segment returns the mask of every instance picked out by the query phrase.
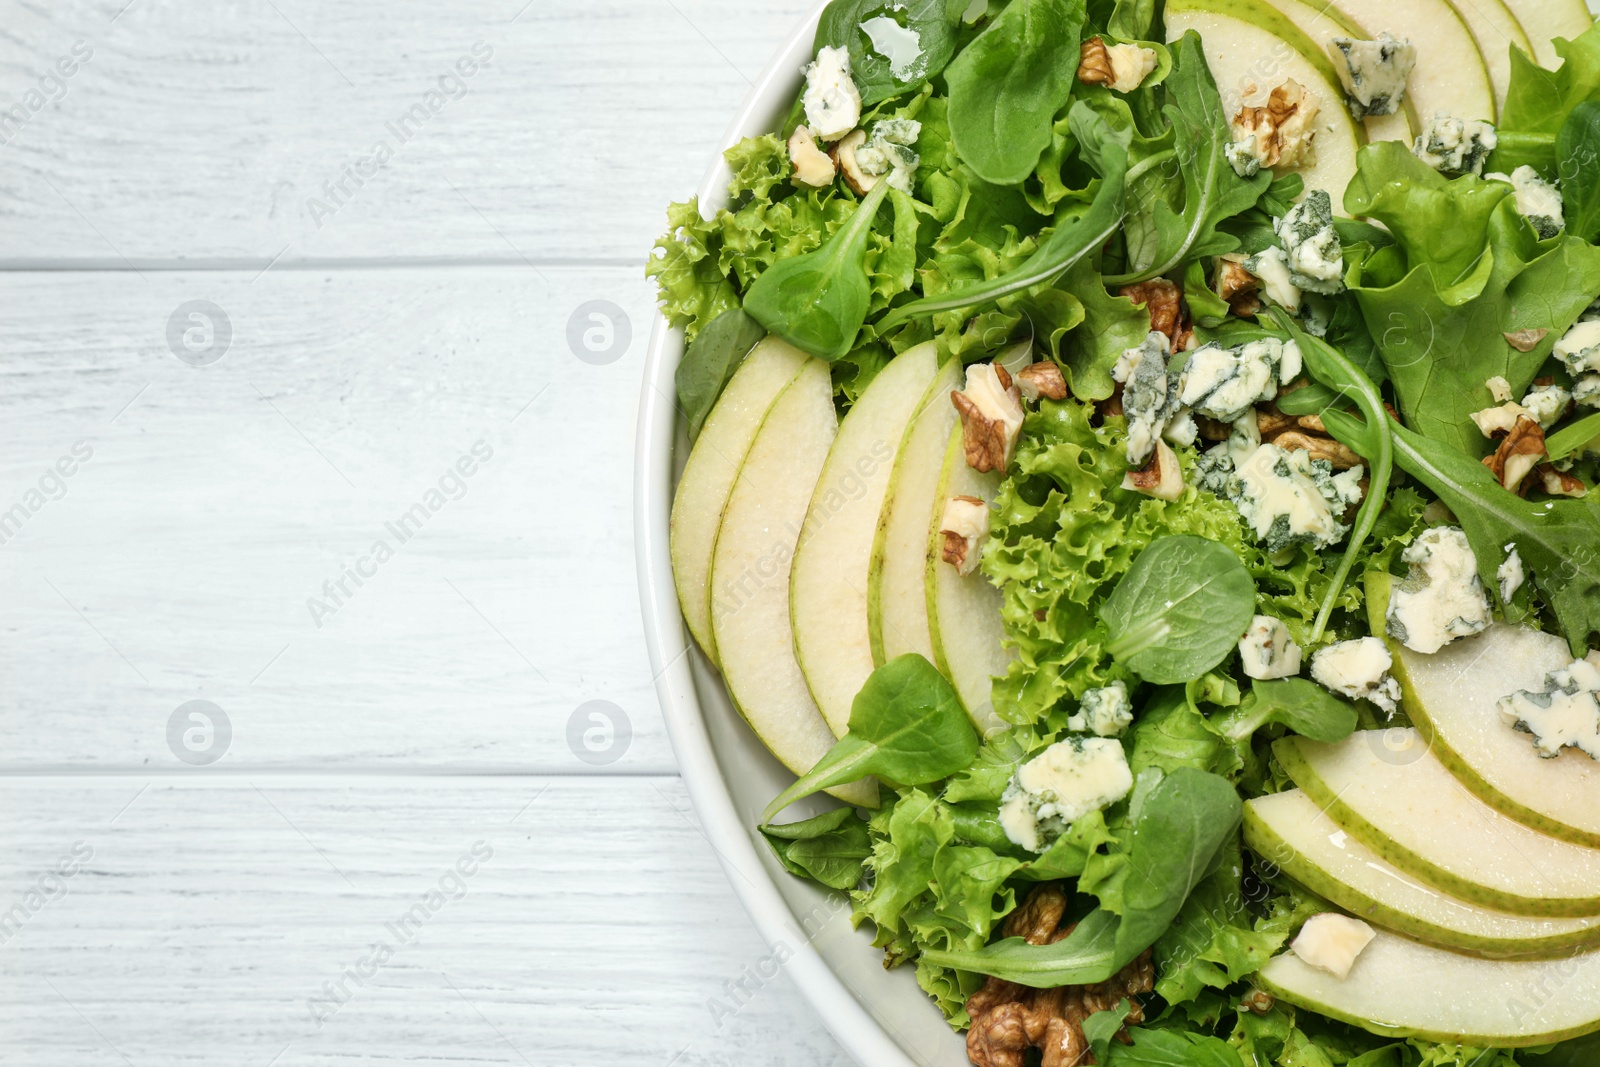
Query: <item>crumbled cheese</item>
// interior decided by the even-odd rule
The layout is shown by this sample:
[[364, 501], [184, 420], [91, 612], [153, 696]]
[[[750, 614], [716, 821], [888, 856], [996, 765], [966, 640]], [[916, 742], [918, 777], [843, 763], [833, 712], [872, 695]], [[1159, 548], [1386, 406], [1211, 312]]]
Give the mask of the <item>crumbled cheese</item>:
[[1497, 706], [1505, 722], [1518, 730], [1533, 735], [1539, 756], [1555, 759], [1565, 747], [1573, 747], [1600, 761], [1600, 669], [1589, 658], [1575, 661], [1566, 668], [1546, 675], [1544, 692], [1519, 691], [1501, 699]]
[[1077, 819], [1122, 800], [1131, 790], [1134, 782], [1121, 743], [1114, 739], [1073, 737], [1056, 743], [1016, 770], [1003, 796], [998, 819], [1009, 840], [1031, 851], [1042, 852]]
[[1416, 138], [1413, 149], [1414, 154], [1425, 163], [1442, 172], [1480, 175], [1485, 158], [1497, 147], [1497, 135], [1493, 126], [1487, 122], [1460, 119], [1437, 111], [1421, 135]]
[[1497, 571], [1497, 579], [1502, 602], [1509, 603], [1526, 580], [1525, 569], [1514, 542], [1505, 546], [1506, 558]]
[[1574, 403], [1581, 406], [1596, 408], [1600, 408], [1600, 373], [1585, 375], [1574, 383], [1572, 398]]
[[1271, 246], [1245, 260], [1245, 269], [1258, 278], [1262, 284], [1261, 292], [1270, 302], [1291, 312], [1297, 311], [1303, 298], [1301, 292], [1292, 280], [1287, 255], [1281, 247]]
[[1551, 384], [1534, 388], [1523, 399], [1521, 407], [1547, 431], [1561, 418], [1571, 401], [1571, 392], [1559, 385]]
[[1127, 93], [1137, 89], [1158, 65], [1158, 54], [1152, 49], [1133, 44], [1106, 45], [1106, 51], [1114, 76], [1108, 87], [1118, 93]]
[[1240, 418], [1256, 404], [1272, 400], [1281, 388], [1299, 375], [1302, 364], [1301, 352], [1293, 341], [1286, 343], [1274, 338], [1261, 338], [1234, 348], [1226, 348], [1210, 342], [1191, 353], [1180, 375], [1178, 403], [1197, 414], [1220, 421], [1233, 422]]
[[1364, 921], [1333, 912], [1323, 912], [1307, 920], [1290, 947], [1294, 954], [1307, 964], [1330, 973], [1342, 980], [1346, 978], [1359, 956], [1376, 935], [1374, 929]]
[[1492, 438], [1510, 433], [1519, 418], [1535, 419], [1533, 413], [1519, 404], [1508, 402], [1495, 407], [1485, 408], [1469, 415], [1485, 438]]
[[1523, 165], [1516, 168], [1509, 175], [1495, 171], [1483, 176], [1487, 179], [1500, 181], [1513, 186], [1518, 211], [1529, 221], [1541, 240], [1555, 237], [1564, 228], [1564, 210], [1562, 196], [1555, 185], [1544, 180], [1532, 166]]
[[884, 119], [875, 123], [866, 142], [855, 150], [855, 160], [861, 171], [872, 178], [880, 178], [886, 175], [890, 187], [906, 193], [911, 191], [911, 180], [920, 164], [920, 155], [913, 149], [921, 130], [921, 122], [905, 119]]
[[860, 28], [869, 38], [875, 51], [887, 60], [893, 77], [904, 84], [921, 74], [927, 67], [920, 37], [914, 28], [903, 26], [890, 15], [881, 14], [861, 22]]
[[1376, 40], [1360, 40], [1337, 36], [1329, 41], [1329, 51], [1347, 95], [1347, 103], [1354, 118], [1361, 119], [1371, 115], [1388, 115], [1398, 112], [1405, 93], [1407, 80], [1416, 62], [1416, 50], [1409, 40], [1395, 37], [1387, 32], [1381, 32]]
[[1117, 680], [1109, 686], [1087, 690], [1081, 701], [1079, 711], [1067, 719], [1067, 730], [1075, 732], [1088, 732], [1103, 737], [1120, 736], [1132, 722], [1133, 714], [1131, 702], [1126, 684]]
[[1264, 167], [1290, 168], [1309, 163], [1317, 130], [1315, 120], [1320, 111], [1320, 103], [1316, 95], [1292, 79], [1287, 79], [1262, 98], [1258, 89], [1252, 102], [1247, 101], [1230, 121], [1231, 142], [1224, 148], [1225, 157], [1236, 173], [1245, 178], [1252, 177]]
[[1233, 441], [1211, 448], [1197, 462], [1198, 485], [1233, 501], [1247, 524], [1271, 554], [1281, 553], [1300, 543], [1320, 550], [1337, 543], [1350, 529], [1339, 520], [1346, 510], [1361, 500], [1364, 468], [1359, 465], [1336, 475], [1327, 459], [1314, 459], [1304, 450], [1286, 451], [1271, 443], [1259, 444], [1250, 454], [1240, 457]]
[[1383, 641], [1373, 636], [1335, 643], [1320, 650], [1312, 656], [1311, 675], [1315, 681], [1336, 694], [1355, 700], [1366, 699], [1388, 714], [1393, 714], [1401, 697], [1399, 683], [1390, 674], [1393, 664], [1392, 656]]
[[826, 141], [837, 140], [855, 128], [861, 119], [861, 99], [859, 91], [851, 77], [849, 54], [845, 48], [826, 46], [819, 50], [815, 60], [804, 69], [806, 87], [803, 98], [803, 105], [808, 125], [817, 136]]
[[1257, 615], [1239, 643], [1239, 650], [1243, 671], [1250, 679], [1265, 680], [1291, 677], [1299, 674], [1302, 662], [1302, 650], [1293, 640], [1285, 624], [1280, 620], [1271, 616]]
[[1341, 242], [1334, 228], [1331, 199], [1326, 190], [1315, 189], [1284, 216], [1274, 222], [1274, 229], [1284, 250], [1290, 280], [1299, 290], [1331, 295], [1343, 290], [1343, 264]]
[[1493, 400], [1497, 403], [1505, 403], [1511, 401], [1513, 396], [1510, 384], [1504, 376], [1495, 376], [1486, 380], [1485, 384], [1489, 391]]
[[1469, 541], [1461, 528], [1444, 526], [1427, 529], [1404, 552], [1401, 559], [1411, 566], [1409, 576], [1393, 585], [1386, 614], [1387, 633], [1414, 651], [1431, 654], [1459, 638], [1479, 634], [1491, 623], [1490, 606]]
[[1552, 355], [1563, 363], [1574, 376], [1586, 373], [1600, 371], [1600, 319], [1583, 319], [1568, 330], [1553, 346]]
[[1112, 377], [1124, 386], [1122, 401], [1128, 435], [1126, 454], [1129, 465], [1138, 469], [1148, 459], [1169, 419], [1176, 413], [1175, 379], [1169, 377], [1168, 366], [1170, 343], [1166, 335], [1152, 330], [1138, 347], [1126, 349], [1113, 369]]

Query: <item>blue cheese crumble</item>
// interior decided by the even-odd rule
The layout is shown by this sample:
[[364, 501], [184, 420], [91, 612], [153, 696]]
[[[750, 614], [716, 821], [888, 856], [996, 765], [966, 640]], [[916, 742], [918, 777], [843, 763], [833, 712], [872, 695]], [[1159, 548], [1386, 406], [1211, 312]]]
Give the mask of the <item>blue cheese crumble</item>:
[[1525, 582], [1526, 576], [1524, 565], [1514, 542], [1505, 546], [1506, 558], [1497, 571], [1496, 576], [1502, 601], [1509, 604], [1515, 594]]
[[1496, 705], [1504, 721], [1515, 729], [1532, 735], [1538, 755], [1545, 758], [1557, 758], [1565, 747], [1573, 747], [1600, 761], [1600, 669], [1587, 660], [1576, 660], [1568, 667], [1547, 675], [1543, 692], [1519, 691], [1503, 698]]
[[1238, 646], [1243, 670], [1248, 677], [1259, 680], [1279, 679], [1299, 675], [1302, 663], [1302, 649], [1292, 638], [1286, 625], [1278, 618], [1256, 614]]
[[1240, 458], [1235, 443], [1228, 442], [1207, 451], [1197, 462], [1197, 485], [1233, 502], [1259, 542], [1274, 556], [1301, 544], [1320, 550], [1338, 543], [1350, 528], [1340, 520], [1344, 513], [1361, 500], [1364, 468], [1359, 465], [1336, 475], [1328, 460], [1314, 459], [1304, 450], [1286, 451], [1271, 443], [1259, 444], [1254, 451]]
[[877, 121], [865, 143], [855, 149], [854, 158], [861, 172], [874, 179], [885, 177], [890, 187], [906, 193], [911, 192], [911, 180], [920, 164], [920, 155], [913, 149], [921, 132], [921, 123], [915, 120], [891, 118]]
[[1499, 181], [1512, 185], [1518, 211], [1529, 221], [1541, 240], [1555, 237], [1564, 228], [1564, 207], [1561, 194], [1554, 184], [1543, 179], [1533, 167], [1524, 165], [1516, 168], [1509, 174], [1494, 172], [1484, 175], [1486, 179]]
[[1522, 400], [1521, 407], [1547, 431], [1558, 421], [1565, 412], [1572, 399], [1570, 391], [1556, 384], [1535, 387]]
[[1245, 269], [1260, 280], [1262, 293], [1270, 302], [1291, 312], [1298, 311], [1302, 301], [1302, 293], [1292, 280], [1287, 255], [1281, 247], [1270, 246], [1261, 252], [1248, 258], [1244, 264]]
[[1374, 636], [1335, 643], [1320, 650], [1312, 656], [1311, 671], [1312, 679], [1335, 694], [1354, 700], [1367, 700], [1391, 716], [1397, 708], [1401, 695], [1399, 683], [1390, 673], [1393, 665], [1392, 656], [1382, 640]]
[[1133, 720], [1133, 711], [1126, 683], [1117, 681], [1106, 687], [1088, 689], [1083, 696], [1078, 713], [1069, 717], [1066, 724], [1069, 731], [1080, 733], [1087, 732], [1102, 737], [1115, 737], [1124, 732]]
[[1056, 743], [1017, 769], [1003, 794], [998, 819], [1009, 840], [1030, 851], [1042, 852], [1076, 820], [1124, 799], [1133, 788], [1133, 779], [1121, 743], [1114, 739], [1073, 737]]
[[1413, 153], [1426, 164], [1444, 173], [1481, 175], [1484, 160], [1497, 146], [1497, 133], [1490, 123], [1473, 120], [1463, 120], [1437, 111], [1422, 133], [1415, 139]]
[[1333, 296], [1343, 290], [1343, 266], [1341, 242], [1334, 228], [1331, 198], [1326, 190], [1314, 189], [1298, 204], [1273, 225], [1284, 251], [1289, 280], [1300, 290]]
[[1376, 40], [1363, 40], [1334, 36], [1327, 46], [1347, 96], [1347, 103], [1353, 117], [1359, 120], [1368, 116], [1395, 114], [1399, 109], [1405, 95], [1407, 80], [1416, 62], [1416, 50], [1409, 40], [1382, 31]]
[[1553, 345], [1552, 354], [1565, 365], [1574, 376], [1600, 371], [1600, 319], [1577, 322]]
[[1388, 634], [1414, 651], [1431, 654], [1455, 640], [1483, 632], [1491, 621], [1490, 606], [1469, 541], [1461, 528], [1444, 526], [1427, 529], [1404, 551], [1402, 558], [1410, 567], [1409, 577], [1394, 583], [1386, 613], [1386, 626]]
[[1178, 402], [1195, 413], [1222, 422], [1235, 422], [1257, 404], [1272, 400], [1282, 387], [1298, 376], [1302, 367], [1302, 355], [1293, 340], [1286, 343], [1274, 338], [1262, 338], [1230, 349], [1211, 342], [1192, 352], [1180, 376]]
[[1152, 330], [1139, 347], [1126, 349], [1111, 372], [1113, 379], [1124, 386], [1122, 402], [1127, 424], [1126, 458], [1131, 467], [1140, 468], [1147, 461], [1168, 423], [1178, 412], [1176, 394], [1177, 376], [1169, 374], [1168, 362], [1170, 343], [1165, 334]]
[[851, 76], [849, 53], [845, 48], [826, 46], [820, 49], [814, 62], [804, 68], [806, 86], [803, 97], [803, 105], [808, 125], [814, 134], [826, 142], [838, 140], [854, 129], [860, 121], [862, 103], [860, 93]]

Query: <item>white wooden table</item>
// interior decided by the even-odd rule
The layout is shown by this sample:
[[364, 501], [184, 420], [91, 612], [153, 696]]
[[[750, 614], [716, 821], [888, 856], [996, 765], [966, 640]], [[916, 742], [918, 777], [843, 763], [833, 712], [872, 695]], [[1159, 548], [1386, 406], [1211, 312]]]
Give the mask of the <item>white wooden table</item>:
[[[653, 299], [642, 268], [668, 201], [688, 195], [749, 80], [806, 5], [725, 0], [339, 0], [5, 0], [0, 9], [0, 720], [0, 1056], [6, 1064], [296, 1065], [437, 1060], [476, 1064], [844, 1064], [845, 1058], [783, 974], [720, 1021], [711, 1008], [764, 952], [689, 810], [651, 688], [638, 615], [631, 531], [631, 448], [642, 355]], [[616, 305], [632, 332], [607, 360], [569, 346], [569, 322], [591, 300]], [[598, 706], [618, 728], [582, 736]], [[221, 709], [190, 720], [191, 700]]]

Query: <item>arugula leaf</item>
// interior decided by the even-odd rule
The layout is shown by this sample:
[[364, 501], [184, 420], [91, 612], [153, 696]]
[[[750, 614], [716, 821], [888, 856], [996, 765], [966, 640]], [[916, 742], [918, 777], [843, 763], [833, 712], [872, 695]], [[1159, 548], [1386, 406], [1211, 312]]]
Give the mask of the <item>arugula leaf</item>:
[[1551, 460], [1560, 460], [1581, 451], [1588, 452], [1600, 451], [1600, 411], [1567, 426], [1546, 439], [1547, 452]]
[[[1480, 577], [1488, 588], [1497, 588], [1496, 572], [1506, 545], [1513, 542], [1532, 575], [1531, 581], [1551, 607], [1575, 657], [1584, 655], [1591, 634], [1600, 633], [1600, 554], [1592, 547], [1600, 521], [1600, 498], [1527, 501], [1505, 490], [1486, 467], [1459, 451], [1398, 426], [1391, 426], [1397, 464], [1432, 490], [1456, 516], [1475, 553]], [[1335, 436], [1355, 449], [1368, 433], [1367, 426], [1346, 413], [1330, 410], [1323, 415], [1325, 424]]]
[[1321, 686], [1301, 677], [1286, 679], [1257, 681], [1236, 710], [1215, 721], [1214, 725], [1224, 736], [1234, 740], [1245, 740], [1267, 724], [1281, 724], [1300, 734], [1321, 742], [1334, 743], [1344, 740], [1356, 729], [1359, 714], [1353, 705], [1334, 696]]
[[912, 319], [988, 303], [1053, 282], [1077, 262], [1100, 247], [1115, 232], [1123, 217], [1122, 196], [1128, 134], [1114, 132], [1098, 114], [1080, 104], [1075, 103], [1068, 117], [1083, 152], [1101, 166], [1102, 180], [1092, 202], [1078, 213], [1058, 223], [1033, 254], [1019, 266], [993, 278], [958, 286], [945, 293], [914, 300], [892, 310], [875, 326], [880, 336]]
[[766, 334], [761, 325], [738, 307], [723, 313], [704, 326], [688, 347], [675, 372], [675, 382], [680, 408], [685, 417], [691, 443], [697, 438], [706, 418], [736, 369], [748, 353]]
[[1131, 1010], [1131, 1003], [1124, 998], [1115, 1008], [1095, 1012], [1081, 1023], [1081, 1030], [1097, 1064], [1106, 1064], [1109, 1060], [1111, 1042], [1122, 1028]]
[[1564, 122], [1556, 139], [1557, 175], [1563, 201], [1566, 229], [1568, 233], [1592, 243], [1600, 236], [1600, 183], [1595, 180], [1596, 169], [1600, 166], [1600, 101], [1585, 101], [1573, 109]]
[[1086, 17], [1085, 0], [1012, 0], [999, 15], [951, 61], [945, 71], [949, 102], [950, 130], [958, 155], [980, 178], [999, 185], [1016, 185], [1028, 177], [1051, 140], [1054, 115], [1066, 105], [1076, 80], [1081, 35]]
[[[897, 3], [887, 3], [883, 0], [834, 0], [824, 10], [820, 18], [813, 51], [826, 47], [843, 47], [849, 52], [851, 76], [861, 94], [863, 108], [913, 88], [941, 73], [955, 52], [960, 10], [953, 10], [947, 0], [901, 0]], [[879, 51], [864, 24], [879, 18], [888, 19], [916, 37], [920, 55], [907, 66], [897, 70], [892, 60]]]
[[1164, 1029], [1132, 1028], [1132, 1045], [1114, 1045], [1105, 1063], [1110, 1067], [1238, 1067], [1239, 1057], [1229, 1045], [1221, 1039], [1203, 1034]]
[[1107, 648], [1112, 657], [1148, 681], [1160, 684], [1188, 682], [1218, 665], [1236, 645], [1254, 615], [1256, 586], [1241, 560], [1229, 548], [1204, 538], [1182, 535], [1157, 539], [1140, 556], [1098, 612], [1108, 631]]
[[857, 817], [853, 808], [843, 807], [800, 822], [779, 825], [763, 824], [759, 828], [778, 859], [790, 873], [815, 880], [834, 889], [848, 890], [860, 883], [864, 862], [872, 853], [866, 822]]
[[807, 352], [831, 362], [848, 354], [865, 320], [870, 305], [871, 285], [864, 266], [867, 242], [879, 207], [890, 190], [888, 181], [879, 182], [856, 209], [850, 220], [814, 251], [778, 260], [758, 277], [744, 297], [744, 310], [768, 330]]
[[1153, 243], [1139, 258], [1130, 260], [1131, 272], [1105, 280], [1112, 287], [1164, 275], [1189, 259], [1226, 253], [1238, 247], [1238, 239], [1220, 230], [1218, 223], [1253, 206], [1272, 181], [1271, 173], [1265, 170], [1249, 179], [1239, 178], [1225, 158], [1225, 149], [1231, 138], [1227, 118], [1197, 34], [1189, 30], [1173, 48], [1174, 64], [1166, 83], [1168, 101], [1163, 113], [1175, 134], [1174, 144], [1184, 191], [1184, 204], [1180, 215], [1164, 199], [1155, 199], [1150, 206]]
[[875, 775], [903, 785], [919, 785], [939, 780], [969, 765], [978, 753], [980, 741], [950, 682], [920, 654], [912, 653], [900, 656], [874, 671], [852, 703], [848, 730], [808, 773], [773, 800], [763, 812], [764, 823], [795, 801], [825, 789]]

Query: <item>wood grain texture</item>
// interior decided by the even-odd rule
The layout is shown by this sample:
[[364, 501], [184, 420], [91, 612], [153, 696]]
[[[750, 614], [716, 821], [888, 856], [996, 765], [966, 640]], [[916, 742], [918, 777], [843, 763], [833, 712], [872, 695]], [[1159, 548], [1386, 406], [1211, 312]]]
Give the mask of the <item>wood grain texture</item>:
[[711, 849], [695, 827], [681, 783], [669, 778], [452, 781], [331, 785], [273, 778], [231, 783], [106, 777], [9, 782], [0, 801], [8, 816], [0, 847], [0, 1006], [0, 1045], [7, 1063], [308, 1065], [453, 1061], [468, 1064], [763, 1064], [817, 1067], [848, 1062], [808, 1014], [787, 976], [743, 920]]
[[[801, 0], [754, 4], [730, 0], [477, 0], [447, 4], [402, 0], [385, 4], [242, 0], [197, 4], [169, 0], [28, 0], [11, 5], [0, 41], [0, 109], [20, 102], [80, 40], [93, 54], [16, 130], [0, 124], [0, 262], [29, 265], [69, 258], [114, 264], [228, 258], [255, 262], [356, 257], [475, 257], [641, 261], [661, 226], [666, 202], [688, 196], [704, 171], [710, 150], [777, 42], [809, 5]], [[337, 201], [322, 188], [386, 141], [393, 157]], [[477, 46], [492, 50], [488, 66], [465, 78], [454, 66]], [[421, 103], [425, 119], [395, 133], [388, 127]], [[441, 75], [458, 79], [433, 101]], [[337, 210], [329, 217], [309, 203], [313, 197]]]

